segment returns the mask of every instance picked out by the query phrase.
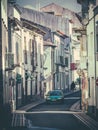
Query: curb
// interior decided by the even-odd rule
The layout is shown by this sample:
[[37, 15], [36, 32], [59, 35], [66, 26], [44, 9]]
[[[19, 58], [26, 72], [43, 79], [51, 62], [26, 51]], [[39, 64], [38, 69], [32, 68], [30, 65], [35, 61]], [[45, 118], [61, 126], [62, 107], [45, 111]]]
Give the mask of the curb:
[[80, 112], [82, 113], [72, 114], [78, 119], [89, 128], [91, 129], [89, 130], [97, 130], [98, 128], [98, 122], [97, 122], [92, 118], [86, 114], [86, 113], [81, 110], [80, 109], [80, 103], [79, 102], [81, 101], [77, 101], [75, 104], [74, 103], [70, 109], [71, 111]]
[[25, 106], [24, 106], [17, 110], [22, 110], [27, 111], [32, 108], [37, 106], [45, 102], [44, 98], [43, 100], [39, 100], [39, 101], [34, 103], [34, 102]]
[[81, 110], [80, 110], [80, 100], [78, 101], [71, 106], [70, 111], [73, 111], [78, 112], [76, 111], [81, 112], [83, 111]]
[[98, 122], [95, 121], [95, 120], [88, 116], [84, 113], [80, 113], [76, 114], [72, 114], [78, 119], [89, 128], [91, 129], [89, 130], [97, 130], [98, 128]]

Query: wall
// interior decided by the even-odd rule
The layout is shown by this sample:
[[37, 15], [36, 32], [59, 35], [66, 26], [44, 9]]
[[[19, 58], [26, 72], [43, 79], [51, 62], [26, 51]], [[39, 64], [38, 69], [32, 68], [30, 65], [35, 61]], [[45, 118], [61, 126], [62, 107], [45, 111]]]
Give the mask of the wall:
[[[88, 25], [87, 26], [87, 41], [88, 55], [88, 82], [89, 80], [88, 85], [88, 99], [89, 97], [88, 104], [88, 112], [93, 113], [95, 112], [96, 101], [95, 92], [95, 82], [94, 84], [95, 76], [95, 63], [94, 48], [94, 19], [93, 19], [91, 20], [90, 20]], [[92, 18], [94, 14], [93, 13], [93, 8], [94, 7], [90, 6], [89, 11], [89, 18]]]
[[9, 99], [9, 90], [5, 88], [9, 87], [7, 85], [8, 79], [8, 75], [7, 71], [5, 74], [5, 64], [6, 66], [5, 62], [6, 64], [5, 59], [6, 61], [5, 55], [8, 50], [8, 28], [7, 13], [7, 0], [1, 0], [0, 3], [0, 104], [4, 103], [8, 103]]
[[49, 28], [53, 31], [60, 30], [66, 34], [67, 36], [68, 34], [69, 33], [67, 28], [68, 26], [67, 27], [68, 21], [68, 19], [61, 17], [56, 16], [49, 14], [40, 12], [33, 10], [22, 8], [21, 7], [22, 13], [22, 18], [23, 18], [38, 24]]

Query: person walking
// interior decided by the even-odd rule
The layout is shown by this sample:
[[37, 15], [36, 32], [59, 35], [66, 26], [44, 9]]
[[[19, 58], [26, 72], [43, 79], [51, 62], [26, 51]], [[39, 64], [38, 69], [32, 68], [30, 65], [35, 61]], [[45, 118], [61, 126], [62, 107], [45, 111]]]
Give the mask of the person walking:
[[74, 90], [75, 89], [75, 85], [74, 81], [72, 81], [71, 86], [71, 90]]

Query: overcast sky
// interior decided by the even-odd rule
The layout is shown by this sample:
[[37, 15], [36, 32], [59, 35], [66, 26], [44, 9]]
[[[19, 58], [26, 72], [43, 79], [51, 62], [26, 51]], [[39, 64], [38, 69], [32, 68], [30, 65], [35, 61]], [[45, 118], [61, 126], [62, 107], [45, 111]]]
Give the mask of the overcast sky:
[[17, 0], [17, 3], [22, 6], [25, 7], [38, 10], [40, 6], [41, 7], [45, 6], [51, 3], [55, 3], [63, 7], [73, 11], [76, 12], [81, 12], [81, 7], [78, 3], [77, 5], [77, 0]]

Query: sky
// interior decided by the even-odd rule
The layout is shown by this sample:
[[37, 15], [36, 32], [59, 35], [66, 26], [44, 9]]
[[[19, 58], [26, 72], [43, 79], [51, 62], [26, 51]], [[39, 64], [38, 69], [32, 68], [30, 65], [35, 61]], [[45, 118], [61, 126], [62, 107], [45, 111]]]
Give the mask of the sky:
[[55, 3], [61, 6], [70, 10], [79, 13], [77, 12], [81, 12], [81, 7], [78, 3], [77, 5], [77, 0], [16, 0], [17, 4], [21, 5], [20, 6], [32, 9], [39, 10], [39, 7], [43, 7], [51, 3]]

